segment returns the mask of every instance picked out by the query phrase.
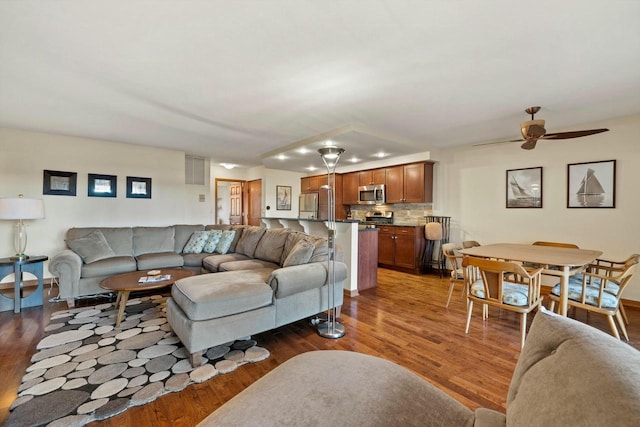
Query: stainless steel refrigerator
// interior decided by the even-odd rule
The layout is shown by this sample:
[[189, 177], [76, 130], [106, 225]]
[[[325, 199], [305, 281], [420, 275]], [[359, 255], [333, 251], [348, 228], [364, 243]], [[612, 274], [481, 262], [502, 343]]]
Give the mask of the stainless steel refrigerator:
[[314, 219], [318, 217], [318, 201], [319, 193], [302, 193], [299, 197], [299, 218], [307, 218]]

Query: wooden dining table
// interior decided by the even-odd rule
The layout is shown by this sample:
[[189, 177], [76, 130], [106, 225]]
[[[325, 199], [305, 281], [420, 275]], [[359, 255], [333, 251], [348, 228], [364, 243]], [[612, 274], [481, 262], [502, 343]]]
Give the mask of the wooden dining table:
[[512, 243], [496, 243], [459, 250], [461, 254], [468, 256], [532, 263], [543, 266], [543, 274], [560, 277], [559, 314], [567, 316], [568, 289], [569, 277], [580, 272], [597, 258], [602, 255], [601, 251], [595, 250], [533, 245]]

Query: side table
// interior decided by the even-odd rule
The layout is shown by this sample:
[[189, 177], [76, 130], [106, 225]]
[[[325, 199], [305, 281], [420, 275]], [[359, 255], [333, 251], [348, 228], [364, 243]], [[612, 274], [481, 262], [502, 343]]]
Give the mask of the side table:
[[[13, 300], [5, 296], [0, 293], [0, 311], [8, 311], [13, 305], [14, 313], [20, 313], [21, 308], [39, 306], [43, 304], [43, 289], [44, 285], [43, 276], [43, 265], [44, 261], [48, 260], [48, 256], [32, 256], [23, 260], [19, 260], [8, 258], [0, 258], [0, 280], [14, 272], [14, 295]], [[32, 274], [38, 279], [38, 287], [29, 295], [23, 298], [23, 275], [26, 271]]]

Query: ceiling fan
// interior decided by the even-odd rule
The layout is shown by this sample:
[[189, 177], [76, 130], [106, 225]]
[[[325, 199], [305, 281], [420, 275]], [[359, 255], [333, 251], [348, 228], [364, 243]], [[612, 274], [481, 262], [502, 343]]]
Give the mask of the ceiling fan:
[[[521, 124], [521, 130], [522, 138], [506, 141], [499, 141], [502, 142], [516, 142], [525, 141], [521, 146], [521, 148], [528, 150], [534, 149], [538, 140], [541, 139], [546, 139], [551, 140], [577, 138], [596, 134], [608, 131], [609, 129], [605, 128], [564, 132], [552, 133], [547, 133], [545, 127], [545, 120], [535, 120], [534, 115], [542, 108], [539, 106], [534, 106], [526, 109], [525, 112], [531, 115], [531, 120], [526, 121]], [[478, 144], [482, 145], [486, 144]]]

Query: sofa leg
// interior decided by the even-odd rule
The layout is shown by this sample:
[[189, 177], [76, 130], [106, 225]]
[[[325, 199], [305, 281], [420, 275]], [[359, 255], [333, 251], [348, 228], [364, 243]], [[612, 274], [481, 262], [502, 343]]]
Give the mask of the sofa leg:
[[198, 351], [190, 354], [190, 362], [193, 368], [196, 368], [202, 365], [202, 351]]
[[68, 308], [70, 309], [75, 307], [75, 299], [73, 298], [67, 298], [66, 301]]

